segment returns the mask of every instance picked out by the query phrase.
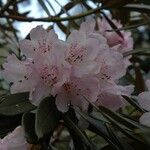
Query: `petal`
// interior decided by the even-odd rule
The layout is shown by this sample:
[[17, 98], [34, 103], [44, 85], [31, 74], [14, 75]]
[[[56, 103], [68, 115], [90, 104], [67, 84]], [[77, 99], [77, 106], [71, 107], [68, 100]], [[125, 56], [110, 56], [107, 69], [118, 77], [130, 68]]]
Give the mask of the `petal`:
[[120, 95], [123, 95], [130, 96], [134, 90], [134, 85], [129, 85], [127, 86], [118, 86], [118, 90], [120, 91]]
[[[68, 44], [73, 43], [79, 43], [80, 41], [85, 39], [86, 38], [86, 34], [84, 32], [80, 32], [76, 30], [73, 30], [68, 37], [67, 42]], [[79, 39], [79, 37], [80, 37], [80, 38]]]
[[64, 92], [62, 92], [58, 94], [56, 98], [56, 102], [55, 102], [58, 110], [64, 113], [68, 111], [70, 103], [67, 96]]
[[107, 108], [112, 110], [115, 111], [124, 106], [125, 106], [125, 102], [121, 96], [120, 95], [116, 95], [108, 93], [103, 93], [99, 95], [98, 100], [96, 103], [97, 105], [101, 105], [106, 107]]
[[11, 94], [19, 93], [23, 92], [27, 92], [33, 90], [33, 89], [35, 85], [34, 81], [30, 80], [21, 80], [21, 83], [20, 81], [16, 82], [14, 82], [10, 88]]
[[19, 46], [21, 50], [22, 53], [28, 58], [33, 58], [35, 51], [36, 46], [37, 48], [37, 43], [34, 41], [32, 41], [24, 39], [25, 40], [21, 40], [19, 43]]
[[33, 105], [38, 106], [41, 101], [41, 100], [50, 95], [51, 89], [50, 88], [45, 86], [42, 82], [38, 81], [40, 82], [35, 86], [35, 89], [31, 92], [30, 93], [30, 97], [29, 98], [32, 104], [35, 104]]
[[9, 82], [13, 82], [17, 81], [22, 80], [22, 79], [27, 72], [26, 62], [24, 61], [25, 62], [18, 60], [18, 58], [13, 54], [11, 55], [9, 55], [7, 59], [7, 63], [4, 63], [3, 65], [4, 69], [2, 73], [2, 76]]
[[140, 106], [144, 109], [148, 111], [150, 111], [150, 92], [143, 92], [139, 94], [138, 98], [138, 102]]
[[0, 147], [1, 148], [3, 149], [1, 150], [27, 150], [28, 146], [29, 146], [26, 141], [25, 138], [25, 136], [23, 128], [20, 126], [18, 126], [13, 132], [9, 134], [1, 140]]
[[126, 67], [124, 63], [124, 60], [122, 54], [121, 54], [117, 52], [106, 51], [105, 53], [101, 54], [97, 60], [98, 62], [101, 66], [100, 77], [104, 75], [105, 76], [107, 75], [109, 77], [115, 79], [113, 80], [118, 79], [125, 75], [126, 71]]
[[83, 61], [89, 61], [94, 60], [97, 56], [101, 49], [99, 48], [101, 48], [99, 42], [99, 40], [95, 38], [89, 38], [83, 41], [81, 41], [80, 45], [78, 47], [82, 49], [84, 47], [85, 48], [85, 52], [83, 52]]
[[30, 33], [30, 36], [31, 40], [34, 40], [32, 41], [37, 40], [35, 41], [46, 39], [48, 34], [46, 30], [41, 26], [36, 26], [38, 27], [33, 28]]
[[95, 102], [97, 100], [99, 89], [98, 80], [96, 78], [92, 77], [89, 77], [85, 78], [71, 78], [71, 82], [73, 83], [73, 87], [76, 87], [72, 89], [69, 99], [71, 100], [71, 104], [74, 106], [77, 106], [83, 111], [88, 109], [89, 103], [88, 104], [87, 100], [93, 102]]
[[93, 32], [94, 30], [95, 24], [95, 20], [92, 18], [88, 18], [87, 20], [80, 25], [80, 31], [85, 32], [87, 34], [89, 34]]
[[54, 43], [57, 39], [58, 41], [58, 36], [57, 35], [53, 29], [52, 29], [48, 31], [48, 37], [47, 41], [48, 43], [52, 41], [54, 41]]
[[150, 127], [150, 112], [146, 112], [148, 113], [145, 113], [141, 116], [139, 122], [140, 120], [140, 123], [146, 126]]
[[85, 75], [89, 76], [90, 74], [90, 76], [93, 75], [97, 74], [100, 70], [100, 65], [96, 64], [98, 63], [94, 61], [90, 61], [90, 62], [85, 63], [78, 66], [73, 66], [73, 69], [72, 67], [73, 73], [72, 71], [73, 76], [77, 77], [81, 77]]
[[[76, 93], [73, 94], [73, 92], [71, 96], [70, 94], [71, 103], [73, 106], [77, 106], [78, 107], [83, 111], [87, 111], [89, 104], [85, 98], [81, 95], [76, 95]], [[85, 97], [87, 96], [85, 95], [84, 95]]]
[[99, 86], [98, 82], [99, 83], [97, 79], [93, 77], [89, 77], [80, 79], [79, 80], [75, 82], [79, 82], [78, 84], [80, 89], [81, 89], [82, 94], [89, 100], [92, 102], [93, 102], [97, 100], [97, 98], [99, 91]]

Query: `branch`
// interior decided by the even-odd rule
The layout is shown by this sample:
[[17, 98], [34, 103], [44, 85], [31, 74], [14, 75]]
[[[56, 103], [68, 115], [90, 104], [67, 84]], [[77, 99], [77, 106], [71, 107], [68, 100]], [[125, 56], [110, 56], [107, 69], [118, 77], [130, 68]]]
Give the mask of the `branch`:
[[0, 13], [1, 14], [3, 14], [9, 7], [11, 5], [16, 1], [14, 0], [10, 0], [1, 8]]
[[19, 21], [26, 22], [38, 21], [45, 22], [54, 22], [67, 21], [82, 18], [80, 17], [84, 17], [90, 15], [94, 13], [96, 13], [100, 12], [100, 9], [102, 8], [95, 8], [97, 9], [92, 9], [88, 11], [84, 12], [83, 13], [72, 16], [62, 17], [62, 18], [54, 16], [47, 17], [43, 18], [39, 18], [29, 17], [28, 18], [24, 16], [8, 15], [0, 14], [0, 18], [7, 18]]

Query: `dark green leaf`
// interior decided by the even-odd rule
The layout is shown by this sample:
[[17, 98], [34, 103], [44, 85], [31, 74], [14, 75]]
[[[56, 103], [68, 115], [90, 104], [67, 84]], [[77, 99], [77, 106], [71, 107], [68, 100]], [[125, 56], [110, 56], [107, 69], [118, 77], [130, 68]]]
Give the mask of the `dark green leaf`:
[[14, 115], [19, 114], [30, 111], [35, 109], [36, 107], [32, 105], [28, 99], [29, 95], [28, 93], [19, 93], [17, 94], [13, 94], [4, 96], [0, 98], [1, 103], [0, 104], [0, 114], [5, 115]]
[[112, 139], [113, 139], [116, 144], [117, 146], [118, 144], [119, 149], [122, 150], [133, 150], [133, 148], [129, 145], [126, 143], [120, 138], [116, 135], [115, 134], [113, 130], [108, 126], [106, 125], [108, 132], [108, 133], [111, 138]]
[[146, 91], [145, 82], [143, 78], [142, 72], [140, 66], [141, 65], [137, 63], [136, 62], [134, 66], [135, 70], [135, 89], [137, 93], [140, 93], [145, 91], [145, 89]]
[[36, 115], [36, 120], [35, 127], [36, 133], [39, 139], [40, 139], [46, 136], [51, 136], [51, 135], [55, 129], [58, 125], [59, 121], [61, 118], [61, 114], [57, 109], [55, 104], [54, 97], [48, 97], [46, 98], [39, 104]]
[[91, 131], [96, 133], [97, 134], [101, 136], [110, 144], [115, 148], [113, 149], [119, 150], [118, 144], [117, 146], [114, 140], [114, 139], [111, 138], [108, 133], [107, 130], [105, 123], [105, 122], [98, 120], [95, 119], [85, 114], [78, 110], [76, 110], [79, 115], [80, 115], [90, 123], [89, 130], [91, 130]]
[[139, 123], [128, 119], [115, 112], [112, 111], [102, 106], [99, 106], [99, 108], [94, 104], [89, 101], [89, 102], [96, 110], [104, 115], [104, 117], [108, 118], [106, 117], [109, 116], [116, 121], [121, 124], [127, 127], [127, 128], [134, 129], [138, 128], [142, 128], [144, 127], [139, 124]]
[[25, 133], [25, 135], [27, 142], [31, 144], [35, 144], [38, 143], [38, 138], [35, 132], [35, 114], [33, 113], [28, 112], [24, 114], [22, 118], [22, 125], [24, 129]]
[[100, 106], [100, 110], [104, 113], [106, 114], [115, 120], [119, 123], [131, 129], [142, 128], [143, 128], [139, 123], [132, 120], [128, 120], [130, 119], [124, 117], [121, 115], [106, 108], [102, 106]]
[[71, 118], [67, 115], [64, 116], [64, 121], [66, 125], [69, 130], [70, 133], [73, 140], [75, 150], [81, 149], [85, 150], [89, 149], [90, 150], [92, 149], [92, 146], [89, 140], [83, 131], [81, 131], [79, 127], [72, 121], [72, 118]]
[[138, 110], [143, 113], [144, 112], [145, 112], [138, 104], [136, 101], [130, 98], [125, 95], [122, 95], [123, 98], [134, 107]]
[[150, 13], [150, 6], [149, 5], [139, 4], [129, 4], [125, 6], [122, 8], [134, 11], [137, 11], [145, 13]]
[[134, 54], [135, 55], [147, 55], [145, 56], [150, 55], [150, 48], [139, 48], [141, 49], [137, 49], [129, 51], [124, 53], [123, 56], [126, 57]]

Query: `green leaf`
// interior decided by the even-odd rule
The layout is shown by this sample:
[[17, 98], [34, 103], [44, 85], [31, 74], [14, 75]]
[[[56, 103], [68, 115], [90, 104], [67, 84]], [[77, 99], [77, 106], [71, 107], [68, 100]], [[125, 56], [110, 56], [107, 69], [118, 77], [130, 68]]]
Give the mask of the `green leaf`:
[[116, 144], [117, 146], [118, 144], [119, 149], [122, 150], [133, 150], [133, 148], [129, 145], [123, 141], [123, 140], [116, 135], [115, 134], [113, 130], [110, 128], [112, 127], [110, 127], [107, 125], [106, 125], [109, 136], [113, 139]]
[[147, 55], [145, 56], [150, 55], [150, 48], [139, 48], [141, 49], [136, 49], [123, 53], [123, 56], [126, 57], [134, 54], [135, 55]]
[[115, 120], [119, 123], [131, 129], [142, 128], [142, 127], [139, 123], [132, 120], [128, 120], [130, 119], [124, 117], [121, 115], [106, 108], [102, 106], [100, 106], [100, 110]]
[[126, 118], [119, 114], [110, 110], [105, 107], [101, 106], [98, 107], [94, 104], [89, 101], [88, 101], [98, 112], [102, 113], [104, 117], [108, 118], [108, 116], [109, 116], [116, 121], [121, 124], [132, 130], [137, 128], [141, 129], [139, 128], [143, 128], [143, 126], [139, 124], [139, 123], [132, 120], [130, 120], [127, 118]]
[[90, 150], [92, 149], [92, 146], [89, 140], [83, 131], [81, 131], [81, 129], [77, 126], [76, 122], [75, 124], [72, 119], [74, 118], [70, 118], [69, 115], [64, 115], [64, 118], [63, 116], [65, 124], [69, 130], [71, 136], [73, 140], [75, 150], [81, 149], [85, 150], [89, 149]]
[[125, 95], [122, 95], [123, 98], [134, 107], [139, 111], [143, 113], [146, 111], [142, 110], [144, 109], [140, 107], [136, 101], [132, 99]]
[[36, 115], [36, 120], [35, 127], [36, 133], [39, 139], [43, 138], [47, 136], [51, 136], [51, 135], [55, 129], [58, 125], [59, 121], [61, 118], [61, 114], [57, 109], [55, 104], [54, 97], [48, 97], [46, 98], [39, 104]]
[[37, 144], [38, 142], [38, 138], [35, 132], [35, 114], [30, 112], [28, 112], [24, 114], [22, 118], [22, 125], [24, 129], [25, 133], [25, 136], [28, 143], [33, 144]]
[[137, 93], [137, 94], [145, 91], [146, 89], [145, 84], [145, 80], [144, 82], [142, 71], [140, 65], [141, 64], [135, 63], [134, 67], [135, 69], [135, 89]]
[[144, 13], [150, 13], [150, 6], [149, 5], [141, 4], [128, 4], [122, 8], [130, 10], [135, 11], [136, 11]]
[[3, 96], [0, 98], [1, 103], [0, 104], [0, 114], [3, 115], [7, 115], [9, 116], [19, 114], [30, 111], [35, 109], [36, 107], [32, 105], [28, 99], [29, 95], [28, 93], [17, 93], [19, 94], [14, 94]]
[[117, 146], [113, 138], [110, 137], [107, 131], [107, 129], [105, 123], [105, 122], [98, 120], [95, 119], [85, 114], [78, 110], [76, 110], [79, 115], [85, 119], [90, 123], [89, 130], [91, 130], [91, 131], [96, 133], [97, 134], [101, 136], [110, 144], [115, 148], [113, 149], [119, 150], [118, 144]]

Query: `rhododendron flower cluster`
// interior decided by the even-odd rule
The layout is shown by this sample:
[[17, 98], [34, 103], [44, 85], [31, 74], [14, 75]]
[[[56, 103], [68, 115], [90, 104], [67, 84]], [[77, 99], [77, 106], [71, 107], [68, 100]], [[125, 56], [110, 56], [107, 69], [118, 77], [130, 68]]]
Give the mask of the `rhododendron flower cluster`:
[[140, 118], [140, 123], [142, 124], [150, 127], [150, 80], [147, 80], [146, 84], [148, 89], [148, 91], [143, 92], [139, 94], [138, 98], [138, 102], [141, 107], [145, 110], [147, 111], [147, 112], [143, 114]]
[[[110, 25], [103, 18], [99, 23], [99, 30], [95, 30], [95, 21], [91, 19], [81, 24], [80, 30], [73, 30], [65, 42], [58, 38], [54, 30], [47, 31], [42, 28], [42, 26], [38, 26], [30, 31], [30, 39], [25, 39], [20, 42], [20, 49], [25, 58], [20, 60], [13, 54], [8, 57], [7, 62], [2, 66], [4, 67], [3, 74], [5, 79], [12, 84], [10, 89], [11, 93], [26, 92], [30, 92], [29, 98], [32, 104], [38, 105], [42, 99], [48, 96], [52, 96], [56, 97], [56, 107], [62, 112], [67, 112], [70, 105], [79, 107], [83, 111], [87, 110], [88, 106], [88, 101], [92, 102], [98, 105], [102, 105], [114, 110], [116, 110], [125, 105], [124, 99], [120, 95], [130, 95], [133, 90], [133, 86], [121, 86], [116, 84], [118, 79], [125, 75], [127, 65], [125, 60], [123, 57], [123, 52], [127, 51], [132, 49], [133, 45], [132, 39], [129, 32], [122, 31], [123, 37], [122, 39], [116, 32], [107, 32], [108, 29], [111, 29]], [[118, 27], [122, 27], [120, 23], [114, 21]]]

